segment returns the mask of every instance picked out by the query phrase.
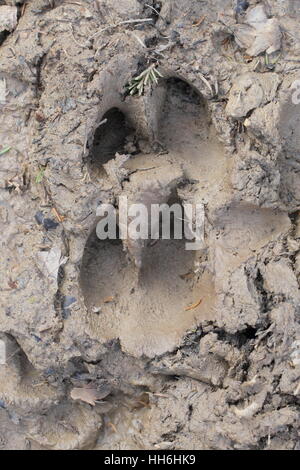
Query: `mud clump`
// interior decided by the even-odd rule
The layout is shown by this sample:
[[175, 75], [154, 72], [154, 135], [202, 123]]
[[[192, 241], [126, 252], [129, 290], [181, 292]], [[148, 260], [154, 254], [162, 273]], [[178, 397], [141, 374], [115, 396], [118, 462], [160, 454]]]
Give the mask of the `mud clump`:
[[[3, 184], [0, 189], [1, 266], [0, 281], [1, 349], [6, 354], [0, 361], [0, 449], [299, 449], [300, 339], [299, 313], [300, 245], [299, 132], [297, 95], [300, 10], [289, 0], [268, 2], [196, 1], [119, 1], [69, 3], [60, 1], [33, 0], [24, 6], [0, 0], [0, 114], [1, 130], [0, 169]], [[197, 251], [185, 250], [185, 241], [174, 237], [174, 217], [169, 240], [102, 240], [97, 237], [97, 207], [112, 203], [120, 219], [119, 197], [126, 195], [130, 203], [157, 204], [203, 204], [205, 208], [205, 238]], [[141, 96], [128, 94], [128, 84], [151, 65], [163, 76], [145, 85]], [[10, 12], [10, 24], [3, 15]]]

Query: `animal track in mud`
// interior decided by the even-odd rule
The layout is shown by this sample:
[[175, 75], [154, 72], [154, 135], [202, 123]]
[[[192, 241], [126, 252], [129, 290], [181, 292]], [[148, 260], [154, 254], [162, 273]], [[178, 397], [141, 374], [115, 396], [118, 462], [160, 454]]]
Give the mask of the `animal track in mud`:
[[[213, 287], [210, 274], [206, 273], [202, 276], [195, 274], [195, 267], [199, 257], [198, 252], [185, 250], [185, 240], [165, 240], [159, 239], [157, 243], [150, 243], [142, 251], [142, 266], [140, 271], [128, 260], [120, 240], [100, 241], [93, 230], [87, 242], [83, 257], [80, 280], [85, 302], [89, 312], [89, 324], [93, 334], [103, 341], [118, 337], [124, 350], [134, 355], [143, 355], [152, 356], [163, 353], [175, 347], [187, 331], [197, 325], [201, 319], [212, 319]], [[178, 202], [183, 202], [180, 195], [180, 187], [188, 180], [201, 180], [200, 193], [204, 194], [209, 184], [210, 172], [215, 172], [221, 146], [216, 142], [202, 97], [185, 82], [178, 79], [170, 79], [163, 84], [164, 106], [157, 127], [161, 129], [156, 138], [168, 152], [162, 155], [141, 152], [131, 157], [126, 166], [130, 175], [129, 181], [123, 184], [123, 193], [128, 195], [129, 201], [147, 203], [168, 203], [175, 193]], [[106, 126], [96, 132], [92, 154], [93, 161], [106, 162], [125, 140], [127, 134], [124, 116], [117, 109], [112, 109], [102, 117], [108, 119]], [[202, 301], [198, 308], [187, 310], [187, 306], [198, 303], [201, 297]], [[133, 248], [130, 254], [136, 254]]]
[[183, 166], [189, 179], [198, 183], [195, 187], [194, 202], [217, 204], [221, 193], [224, 202], [223, 192], [229, 192], [228, 183], [226, 178], [228, 162], [225, 156], [225, 151], [219, 140], [215, 129], [211, 122], [210, 115], [205, 101], [197, 91], [184, 81], [177, 78], [170, 78], [167, 83], [163, 116], [159, 130], [159, 138], [169, 150], [170, 161], [179, 163]]
[[126, 137], [130, 132], [131, 130], [126, 121], [124, 114], [117, 108], [113, 108], [105, 113], [99, 126], [96, 130], [94, 137], [92, 150], [89, 157], [89, 161], [92, 171], [96, 171], [102, 168], [102, 166], [115, 156], [116, 153], [122, 151], [124, 146]]
[[[128, 203], [142, 203], [149, 207], [151, 203], [169, 203], [174, 197], [179, 202], [205, 203], [214, 225], [206, 232], [206, 247], [198, 251], [186, 251], [185, 240], [159, 240], [143, 247], [129, 239], [122, 244], [121, 240], [98, 240], [94, 228], [86, 244], [83, 256], [80, 277], [80, 282], [88, 314], [89, 334], [103, 342], [119, 337], [123, 350], [133, 355], [153, 357], [171, 350], [178, 346], [187, 332], [205, 321], [216, 320], [217, 310], [216, 298], [226, 287], [225, 279], [257, 250], [289, 227], [285, 215], [234, 201], [229, 178], [228, 159], [212, 124], [205, 101], [195, 89], [183, 80], [176, 78], [166, 79], [154, 90], [146, 104], [145, 120], [153, 126], [149, 133], [155, 143], [159, 143], [165, 152], [153, 153], [150, 136], [148, 145], [139, 145], [139, 133], [135, 135], [136, 148], [145, 150], [133, 152], [124, 165], [129, 176], [116, 188], [108, 175], [104, 176], [112, 185], [115, 195], [128, 195]], [[109, 118], [102, 130], [96, 132], [91, 158], [98, 162], [115, 162], [113, 152], [123, 144], [132, 130], [124, 114], [114, 108], [103, 115]], [[154, 109], [155, 120], [151, 118], [148, 107]], [[123, 248], [132, 256], [130, 261]]]
[[[8, 410], [13, 409], [22, 415], [26, 415], [29, 412], [34, 413], [48, 410], [58, 402], [64, 396], [64, 390], [59, 388], [55, 388], [45, 382], [38, 370], [34, 368], [28, 359], [25, 353], [17, 342], [12, 336], [5, 334], [1, 334], [0, 339], [5, 343], [6, 357], [6, 364], [0, 368], [0, 379], [1, 383], [0, 400]], [[35, 384], [39, 384], [38, 388]]]

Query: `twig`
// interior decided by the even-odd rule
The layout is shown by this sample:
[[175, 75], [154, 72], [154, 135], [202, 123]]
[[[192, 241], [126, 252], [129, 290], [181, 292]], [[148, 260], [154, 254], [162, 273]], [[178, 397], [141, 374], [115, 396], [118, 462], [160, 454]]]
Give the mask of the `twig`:
[[93, 39], [103, 32], [112, 28], [115, 28], [119, 26], [130, 24], [132, 24], [144, 22], [151, 22], [154, 20], [151, 18], [148, 18], [144, 19], [138, 19], [134, 20], [134, 19], [123, 21], [119, 23], [110, 25], [98, 31], [93, 35], [89, 38], [89, 40]]
[[206, 78], [205, 79], [204, 75], [199, 72], [199, 76], [201, 79], [207, 86], [211, 92], [212, 95], [214, 95], [213, 89], [212, 88], [210, 84]]
[[206, 17], [203, 15], [197, 22], [192, 25], [194, 27], [200, 26], [202, 24]]
[[194, 309], [198, 307], [202, 302], [202, 299], [201, 299], [195, 303], [194, 304], [189, 306], [185, 308], [185, 311], [189, 311]]
[[152, 6], [148, 4], [145, 4], [145, 6], [153, 10], [157, 15], [158, 16], [160, 16], [160, 12]]
[[84, 45], [78, 42], [75, 37], [74, 34], [74, 28], [73, 24], [70, 24], [70, 29], [72, 37], [75, 43], [80, 47], [84, 49], [84, 48], [88, 47], [89, 44], [87, 42], [86, 45]]
[[139, 43], [143, 48], [147, 48], [147, 47], [143, 41], [132, 31], [131, 32], [132, 36], [134, 36], [134, 37]]
[[103, 119], [97, 126], [98, 127], [100, 127], [100, 126], [105, 124], [109, 121], [108, 120], [107, 118]]
[[161, 167], [152, 166], [154, 167], [142, 168], [138, 168], [134, 170], [130, 171], [130, 174], [133, 174], [139, 171], [147, 171], [159, 168]]
[[87, 127], [87, 123], [86, 121], [85, 125], [84, 140], [83, 152], [84, 156], [87, 150], [88, 133]]
[[116, 426], [111, 422], [110, 422], [106, 424], [109, 424], [107, 425], [111, 427], [114, 433], [117, 433], [118, 432]]

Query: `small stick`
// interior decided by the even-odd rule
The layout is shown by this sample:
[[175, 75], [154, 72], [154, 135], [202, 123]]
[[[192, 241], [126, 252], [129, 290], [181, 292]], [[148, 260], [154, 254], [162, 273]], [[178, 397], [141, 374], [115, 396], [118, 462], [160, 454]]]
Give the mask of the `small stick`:
[[199, 301], [194, 304], [189, 306], [185, 308], [185, 311], [189, 311], [194, 309], [198, 307], [202, 302], [202, 299], [199, 300]]
[[97, 126], [98, 127], [100, 127], [100, 126], [105, 124], [109, 121], [108, 120], [107, 118], [103, 119]]
[[70, 24], [70, 28], [71, 34], [75, 43], [79, 46], [79, 47], [84, 48], [88, 47], [88, 44], [84, 45], [78, 42], [75, 37], [74, 34], [74, 28], [73, 24]]
[[198, 72], [200, 78], [207, 86], [211, 92], [212, 96], [214, 95], [213, 89], [212, 88], [210, 84], [207, 79], [206, 79], [202, 73]]
[[147, 48], [147, 47], [143, 41], [132, 31], [131, 32], [131, 33], [134, 37], [141, 45], [143, 48]]
[[61, 224], [64, 221], [65, 217], [60, 215], [59, 213], [55, 207], [53, 207], [52, 210], [51, 210], [54, 215]]
[[116, 433], [118, 432], [116, 426], [111, 422], [110, 423], [109, 421], [108, 426], [110, 426], [115, 434]]
[[84, 156], [87, 150], [87, 144], [88, 136], [87, 123], [86, 121], [85, 127], [84, 142], [83, 152]]
[[109, 29], [118, 27], [119, 26], [130, 24], [132, 24], [144, 22], [151, 22], [154, 20], [151, 18], [145, 18], [147, 19], [142, 19], [132, 20], [134, 19], [123, 21], [121, 22], [116, 24], [110, 25], [98, 31], [93, 35], [89, 38], [89, 40], [93, 39], [103, 32]]
[[159, 11], [152, 6], [148, 4], [146, 4], [144, 5], [151, 9], [159, 16], [160, 16], [160, 12], [157, 12]]
[[199, 22], [194, 23], [193, 26], [194, 27], [200, 26], [203, 22], [206, 17], [204, 16], [203, 16], [197, 21]]

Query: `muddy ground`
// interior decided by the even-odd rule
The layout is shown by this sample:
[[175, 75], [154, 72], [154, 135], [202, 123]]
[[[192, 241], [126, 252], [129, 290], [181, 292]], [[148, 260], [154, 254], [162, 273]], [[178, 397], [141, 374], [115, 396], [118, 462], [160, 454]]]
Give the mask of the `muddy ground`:
[[[0, 0], [0, 124], [1, 339], [6, 345], [6, 363], [0, 366], [0, 447], [8, 449], [299, 449], [300, 341], [299, 313], [300, 245], [300, 108], [292, 86], [300, 77], [300, 5], [294, 0], [243, 1], [229, 0], [82, 0], [78, 1], [34, 0], [23, 2]], [[96, 236], [96, 207], [106, 202], [117, 204], [119, 195], [127, 195], [132, 202], [176, 201], [205, 204], [205, 244], [197, 251], [185, 251], [183, 241], [170, 239], [143, 247], [117, 241], [100, 241]], [[157, 85], [147, 85], [141, 96], [128, 94], [128, 83], [153, 63], [162, 76]]]

